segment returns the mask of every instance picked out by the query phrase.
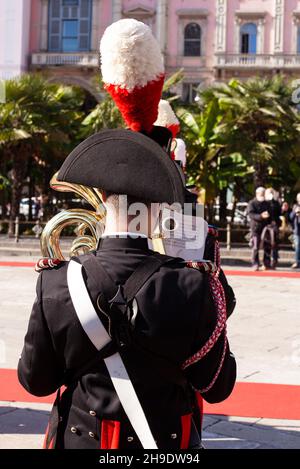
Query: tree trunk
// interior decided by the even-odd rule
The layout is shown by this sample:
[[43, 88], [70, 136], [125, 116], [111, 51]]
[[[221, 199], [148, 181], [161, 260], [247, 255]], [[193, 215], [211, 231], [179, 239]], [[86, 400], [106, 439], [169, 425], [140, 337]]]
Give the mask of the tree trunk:
[[6, 201], [6, 196], [5, 189], [4, 189], [0, 192], [1, 200], [1, 219], [4, 220], [5, 220], [7, 212]]
[[[1, 219], [5, 221], [7, 214], [7, 199], [8, 201], [7, 192], [7, 188], [5, 184], [5, 182], [3, 182], [2, 189], [0, 189], [0, 197], [1, 215]], [[1, 164], [0, 167], [0, 175], [6, 176], [7, 171], [6, 166], [4, 160], [5, 156], [4, 154], [1, 154], [0, 159]], [[3, 161], [1, 161], [2, 157]]]
[[254, 167], [255, 171], [253, 177], [254, 187], [255, 189], [261, 186], [265, 186], [267, 178], [267, 167], [266, 163], [265, 163], [258, 161], [254, 164]]
[[[25, 149], [21, 147], [13, 149], [12, 160], [12, 169], [11, 173], [12, 181], [11, 211], [10, 210], [9, 236], [13, 236], [14, 232], [14, 224], [15, 220], [19, 215], [19, 211], [22, 194], [22, 190], [27, 170], [26, 167], [26, 159], [20, 157]], [[20, 152], [19, 156], [15, 156], [19, 153]]]
[[209, 224], [213, 224], [214, 218], [214, 206], [213, 202], [208, 202], [206, 205], [206, 214], [205, 218], [206, 220]]
[[234, 197], [231, 213], [231, 223], [233, 224], [234, 222], [235, 214], [237, 203], [237, 199], [238, 198]]
[[219, 218], [220, 224], [221, 226], [225, 226], [227, 222], [227, 188], [225, 188], [220, 191], [219, 198], [220, 203], [219, 204]]
[[231, 214], [231, 223], [233, 224], [234, 222], [235, 214], [238, 201], [240, 201], [242, 196], [246, 195], [245, 194], [244, 186], [243, 185], [243, 181], [240, 179], [238, 177], [234, 185], [233, 196], [233, 204]]
[[34, 177], [32, 173], [32, 157], [29, 158], [28, 167], [29, 182], [28, 191], [29, 203], [28, 220], [31, 221], [32, 221], [33, 217], [32, 216], [32, 199], [34, 195]]

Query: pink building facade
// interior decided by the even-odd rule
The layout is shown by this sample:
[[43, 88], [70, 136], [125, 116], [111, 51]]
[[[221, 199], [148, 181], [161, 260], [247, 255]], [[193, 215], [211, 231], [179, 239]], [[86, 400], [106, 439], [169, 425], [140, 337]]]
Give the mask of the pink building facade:
[[215, 80], [223, 80], [233, 76], [243, 79], [252, 75], [269, 75], [282, 71], [288, 75], [297, 77], [300, 73], [300, 0], [95, 0], [0, 0], [0, 78], [13, 76], [28, 70], [46, 72], [50, 79], [77, 84], [94, 93], [94, 76], [99, 73], [99, 41], [106, 27], [112, 22], [122, 18], [135, 18], [143, 21], [151, 27], [160, 44], [164, 55], [167, 74], [171, 74], [180, 68], [184, 68], [184, 81], [179, 91], [185, 101], [193, 100], [196, 86], [204, 86]]

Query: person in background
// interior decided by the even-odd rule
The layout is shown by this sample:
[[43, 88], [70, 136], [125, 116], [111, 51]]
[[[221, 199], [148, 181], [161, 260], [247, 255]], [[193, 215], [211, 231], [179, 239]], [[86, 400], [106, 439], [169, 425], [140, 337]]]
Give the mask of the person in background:
[[295, 268], [300, 268], [300, 193], [298, 193], [296, 199], [296, 203], [293, 208], [293, 209], [290, 214], [290, 220], [292, 224], [293, 228], [294, 235], [295, 253], [295, 263], [290, 267]]
[[[252, 254], [252, 264], [255, 271], [259, 271], [259, 250], [261, 242], [261, 236], [264, 228], [268, 225], [270, 218], [269, 209], [269, 205], [265, 198], [265, 187], [258, 187], [256, 190], [256, 194], [255, 198], [250, 201], [248, 205], [247, 212], [250, 219], [251, 238]], [[266, 268], [270, 261], [270, 257], [268, 257], [266, 250], [266, 246], [264, 242], [263, 249], [264, 251], [263, 264]]]
[[288, 230], [288, 226], [291, 225], [290, 215], [291, 215], [292, 210], [290, 207], [288, 202], [287, 201], [283, 201], [281, 207], [282, 224], [282, 228], [286, 231]]
[[265, 192], [265, 199], [268, 204], [268, 210], [270, 217], [268, 221], [268, 225], [264, 229], [262, 235], [262, 242], [266, 237], [266, 251], [268, 259], [265, 268], [269, 268], [276, 269], [278, 262], [279, 254], [278, 256], [279, 238], [279, 229], [281, 225], [281, 208], [280, 204], [278, 200], [278, 195], [273, 188], [267, 188]]

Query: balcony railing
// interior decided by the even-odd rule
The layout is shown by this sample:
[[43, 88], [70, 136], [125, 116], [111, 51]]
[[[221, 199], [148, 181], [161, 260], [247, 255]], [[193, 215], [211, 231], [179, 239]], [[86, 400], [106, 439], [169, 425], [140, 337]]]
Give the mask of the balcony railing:
[[206, 56], [189, 57], [180, 55], [168, 55], [167, 53], [166, 58], [166, 63], [167, 67], [181, 68], [182, 67], [186, 69], [197, 69], [204, 68], [206, 65]]
[[215, 60], [215, 66], [218, 68], [264, 68], [268, 69], [277, 68], [300, 68], [300, 55], [294, 54], [282, 54], [278, 55], [268, 54], [225, 54], [221, 55], [216, 55]]
[[65, 66], [88, 67], [99, 67], [99, 55], [96, 53], [91, 52], [91, 53], [86, 52], [84, 53], [54, 53], [43, 52], [39, 53], [33, 53], [31, 57], [31, 62], [32, 66]]

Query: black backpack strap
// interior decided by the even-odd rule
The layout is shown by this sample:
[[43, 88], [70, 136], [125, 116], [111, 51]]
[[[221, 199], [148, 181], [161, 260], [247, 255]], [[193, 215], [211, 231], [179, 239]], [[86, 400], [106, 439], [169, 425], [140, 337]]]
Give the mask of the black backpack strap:
[[150, 279], [152, 275], [156, 272], [164, 265], [170, 263], [174, 263], [179, 260], [182, 260], [168, 256], [162, 255], [158, 253], [154, 253], [144, 258], [127, 280], [123, 286], [124, 295], [128, 303], [133, 300], [138, 292], [146, 282]]
[[72, 259], [82, 264], [85, 270], [93, 284], [96, 290], [103, 291], [108, 299], [112, 298], [116, 293], [118, 287], [102, 264], [96, 258], [96, 253], [97, 252], [93, 251], [89, 253], [79, 257], [73, 257]]
[[[164, 255], [157, 253], [153, 253], [143, 259], [127, 280], [123, 286], [124, 295], [128, 303], [131, 302], [137, 293], [152, 275], [160, 269], [163, 265], [168, 264], [182, 262], [182, 259]], [[118, 285], [114, 281], [103, 266], [100, 261], [96, 260], [95, 251], [79, 257], [72, 258], [82, 264], [95, 286], [99, 291], [103, 291], [107, 299], [113, 298], [116, 294], [118, 289]]]

